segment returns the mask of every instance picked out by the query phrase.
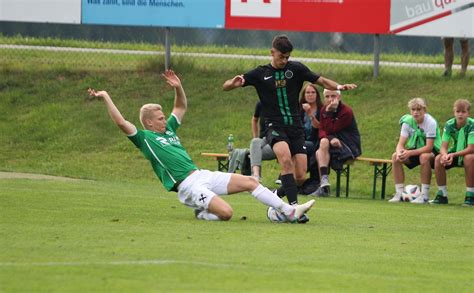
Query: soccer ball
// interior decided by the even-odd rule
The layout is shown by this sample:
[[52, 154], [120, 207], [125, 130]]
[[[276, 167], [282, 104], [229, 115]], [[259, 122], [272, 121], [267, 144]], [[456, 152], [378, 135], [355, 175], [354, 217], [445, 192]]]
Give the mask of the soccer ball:
[[269, 207], [267, 210], [267, 218], [268, 218], [270, 222], [277, 223], [284, 223], [288, 221], [287, 217], [281, 212], [273, 208], [274, 207]]
[[406, 185], [404, 188], [404, 190], [402, 196], [403, 201], [408, 202], [410, 202], [416, 198], [421, 194], [421, 190], [419, 186], [417, 185]]

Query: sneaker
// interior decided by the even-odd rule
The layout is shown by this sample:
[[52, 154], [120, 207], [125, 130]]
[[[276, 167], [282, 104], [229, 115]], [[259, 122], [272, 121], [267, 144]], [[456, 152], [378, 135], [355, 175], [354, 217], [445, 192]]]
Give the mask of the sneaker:
[[425, 198], [421, 195], [419, 195], [419, 196], [412, 200], [411, 199], [411, 203], [418, 204], [424, 204], [428, 203], [428, 198]]
[[330, 195], [330, 187], [328, 186], [324, 187], [320, 187], [315, 190], [315, 191], [308, 195], [310, 195], [310, 196], [327, 197]]
[[327, 177], [328, 176], [323, 176], [321, 179], [320, 187], [322, 188], [323, 187], [329, 187], [330, 185], [329, 181]]
[[472, 192], [466, 192], [465, 200], [463, 204], [463, 206], [474, 206], [474, 193]]
[[446, 69], [443, 73], [443, 75], [441, 76], [446, 77], [451, 77], [452, 73], [452, 70]]
[[403, 202], [402, 195], [398, 193], [397, 193], [389, 200], [388, 201], [388, 202], [393, 203]]
[[428, 202], [431, 204], [448, 204], [448, 198], [445, 196], [444, 196], [442, 191], [440, 190], [439, 190], [436, 195], [435, 199], [434, 199]]
[[287, 216], [290, 223], [296, 223], [299, 218], [308, 211], [310, 210], [313, 205], [314, 205], [315, 201], [316, 200], [312, 199], [304, 204], [299, 205], [295, 205], [295, 209], [291, 212], [291, 214]]
[[304, 214], [298, 218], [297, 223], [300, 224], [304, 224], [308, 222], [309, 221], [309, 217], [305, 214]]

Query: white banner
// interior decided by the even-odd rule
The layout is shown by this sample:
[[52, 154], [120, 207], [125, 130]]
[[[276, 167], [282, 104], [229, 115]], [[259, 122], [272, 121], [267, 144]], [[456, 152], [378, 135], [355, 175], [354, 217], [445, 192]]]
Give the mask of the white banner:
[[430, 36], [444, 36], [470, 38], [474, 38], [474, 0], [391, 0], [391, 14], [390, 29], [391, 33], [399, 35]]
[[281, 0], [231, 0], [230, 14], [231, 16], [250, 17], [259, 17], [280, 18], [281, 14]]
[[81, 0], [0, 0], [0, 21], [36, 22], [61, 23], [66, 23], [81, 24]]

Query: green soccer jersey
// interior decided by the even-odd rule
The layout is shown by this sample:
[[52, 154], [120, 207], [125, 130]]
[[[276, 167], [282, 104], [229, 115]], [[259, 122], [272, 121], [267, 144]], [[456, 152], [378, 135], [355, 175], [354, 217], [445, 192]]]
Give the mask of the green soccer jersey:
[[192, 170], [198, 169], [184, 148], [181, 144], [176, 132], [180, 124], [175, 115], [173, 113], [168, 119], [165, 133], [159, 133], [148, 130], [137, 130], [137, 133], [128, 137], [150, 162], [155, 173], [168, 191], [172, 190], [176, 183], [180, 182], [186, 178]]
[[463, 150], [467, 147], [468, 144], [474, 144], [474, 119], [469, 117], [467, 121], [465, 126], [460, 129], [456, 129], [456, 122], [455, 117], [447, 121], [444, 128], [442, 139], [443, 142], [448, 142], [449, 148], [448, 153], [455, 152]]

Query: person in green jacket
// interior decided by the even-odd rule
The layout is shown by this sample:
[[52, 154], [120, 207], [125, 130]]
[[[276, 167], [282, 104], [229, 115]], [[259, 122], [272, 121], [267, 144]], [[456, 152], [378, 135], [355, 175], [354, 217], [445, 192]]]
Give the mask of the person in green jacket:
[[474, 206], [474, 119], [470, 117], [470, 109], [471, 105], [469, 101], [464, 99], [459, 99], [455, 101], [453, 109], [454, 117], [447, 121], [444, 128], [440, 153], [435, 159], [435, 169], [436, 179], [438, 187], [438, 191], [434, 200], [429, 202], [433, 204], [448, 204], [448, 200], [446, 170], [455, 167], [464, 167], [465, 173], [465, 177], [466, 189], [464, 206]]
[[420, 204], [428, 203], [429, 197], [429, 191], [431, 180], [431, 169], [434, 168], [434, 161], [435, 157], [439, 152], [441, 144], [441, 136], [437, 121], [431, 115], [426, 112], [427, 108], [424, 99], [416, 97], [412, 99], [407, 103], [411, 113], [403, 116], [400, 118], [401, 131], [398, 143], [395, 151], [392, 156], [392, 167], [394, 178], [396, 193], [389, 201], [391, 203], [403, 201], [404, 180], [405, 180], [403, 165], [411, 169], [419, 165], [421, 170], [421, 180], [422, 186], [420, 195], [410, 201], [413, 203]]

